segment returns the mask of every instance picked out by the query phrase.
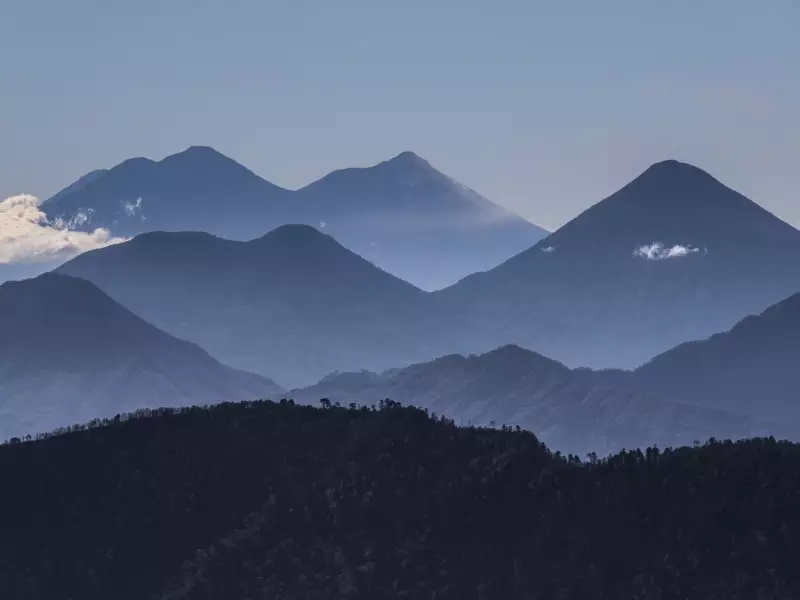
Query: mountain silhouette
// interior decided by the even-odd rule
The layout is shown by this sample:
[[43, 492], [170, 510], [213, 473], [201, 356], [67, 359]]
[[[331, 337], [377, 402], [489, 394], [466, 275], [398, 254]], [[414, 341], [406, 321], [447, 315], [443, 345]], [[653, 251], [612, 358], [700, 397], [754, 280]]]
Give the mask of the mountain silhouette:
[[103, 175], [108, 172], [108, 169], [97, 169], [88, 173], [57, 193], [48, 200], [53, 203], [57, 202], [62, 198], [77, 192], [93, 181], [99, 178]]
[[351, 249], [391, 272], [426, 289], [441, 288], [473, 272], [489, 269], [541, 239], [547, 232], [502, 208], [437, 170], [428, 162], [411, 151], [406, 151], [391, 159], [370, 167], [338, 170], [297, 191], [298, 203], [315, 219], [326, 224], [326, 229]]
[[800, 372], [797, 367], [800, 362], [800, 294], [796, 294], [759, 314], [746, 317], [727, 332], [716, 334], [704, 340], [685, 343], [656, 357], [635, 371], [634, 376], [642, 387], [701, 405], [722, 407], [751, 415], [757, 418], [779, 420], [800, 420]]
[[70, 219], [82, 214], [86, 219], [81, 227], [88, 230], [103, 226], [120, 236], [132, 236], [142, 232], [162, 229], [193, 230], [206, 230], [225, 235], [248, 238], [263, 234], [288, 215], [288, 191], [268, 182], [241, 165], [209, 147], [194, 146], [157, 162], [143, 157], [129, 159], [110, 169], [102, 172], [81, 185], [74, 184], [43, 203], [43, 207], [49, 218]]
[[649, 600], [796, 600], [800, 595], [796, 555], [800, 526], [800, 445], [769, 439], [708, 442], [695, 448], [631, 449], [601, 460], [552, 453], [532, 432], [455, 426], [452, 421], [386, 400], [369, 407], [308, 407], [285, 400], [144, 411], [0, 445], [0, 471], [8, 485], [0, 497], [0, 591], [4, 600], [348, 600], [549, 600], [626, 599]]
[[744, 316], [761, 310], [800, 289], [800, 271], [795, 267], [800, 257], [800, 233], [747, 198], [720, 183], [709, 174], [691, 165], [672, 160], [655, 164], [622, 189], [592, 207], [537, 244], [488, 272], [474, 274], [437, 295], [491, 330], [491, 346], [512, 342], [538, 351], [573, 366], [610, 367], [634, 367], [677, 344], [728, 329]]
[[109, 170], [93, 172], [46, 201], [43, 206], [50, 218], [71, 219], [80, 214], [84, 230], [104, 226], [120, 237], [153, 231], [204, 231], [235, 240], [251, 240], [283, 224], [302, 223], [326, 229], [348, 247], [384, 269], [427, 289], [444, 287], [473, 272], [490, 268], [539, 240], [547, 232], [500, 207], [433, 168], [427, 161], [408, 151], [372, 167], [343, 169], [332, 173], [294, 192], [278, 187], [211, 148], [195, 146], [157, 162], [144, 158], [130, 159]]
[[337, 241], [307, 225], [286, 225], [250, 242], [230, 241], [204, 233], [191, 232], [142, 234], [131, 241], [81, 255], [59, 268], [57, 272], [89, 279], [129, 309], [173, 335], [196, 342], [224, 363], [252, 371], [273, 374], [281, 384], [306, 385], [335, 370], [377, 369], [429, 359], [442, 354], [463, 335], [464, 325], [430, 295], [387, 273], [340, 245]]
[[233, 369], [219, 363], [196, 345], [172, 337], [139, 318], [115, 302], [94, 285], [81, 279], [54, 274], [44, 274], [34, 279], [3, 284], [0, 288], [0, 436], [4, 440], [11, 434], [34, 433], [73, 423], [147, 407], [167, 405], [172, 406], [246, 399], [280, 393], [280, 388], [267, 378]]
[[461, 425], [519, 426], [532, 431], [552, 449], [583, 456], [592, 451], [602, 456], [622, 449], [657, 445], [661, 447], [690, 445], [696, 440], [738, 438], [775, 433], [797, 434], [798, 430], [767, 423], [718, 408], [700, 407], [688, 403], [669, 401], [667, 396], [639, 391], [628, 372], [596, 372], [584, 369], [571, 370], [560, 363], [516, 346], [508, 345], [478, 356], [451, 355], [403, 368], [388, 370], [381, 374], [365, 371], [332, 375], [307, 388], [290, 392], [297, 401], [312, 403], [323, 397], [347, 405], [352, 402], [368, 405], [382, 398], [392, 398], [456, 420]]

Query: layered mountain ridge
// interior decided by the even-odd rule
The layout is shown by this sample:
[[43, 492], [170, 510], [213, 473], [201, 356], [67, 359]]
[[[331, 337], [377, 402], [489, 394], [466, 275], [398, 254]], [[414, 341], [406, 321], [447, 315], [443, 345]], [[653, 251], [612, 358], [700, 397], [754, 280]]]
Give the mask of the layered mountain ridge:
[[250, 242], [229, 241], [209, 234], [188, 232], [142, 234], [131, 241], [83, 254], [59, 268], [58, 272], [90, 280], [119, 302], [170, 334], [196, 342], [224, 362], [250, 371], [273, 374], [284, 385], [301, 385], [313, 382], [333, 371], [363, 368], [379, 369], [434, 358], [468, 338], [466, 324], [425, 292], [389, 274], [339, 244], [332, 237], [305, 225], [286, 225]]
[[272, 396], [281, 392], [281, 388], [265, 377], [237, 370], [221, 364], [196, 345], [175, 338], [157, 329], [118, 304], [88, 281], [57, 274], [47, 274], [28, 280], [0, 285], [0, 438], [43, 431], [77, 422], [153, 406], [180, 406]]
[[616, 193], [593, 206], [537, 244], [487, 272], [474, 274], [435, 294], [474, 321], [484, 323], [493, 336], [492, 345], [516, 343], [573, 366], [634, 368], [657, 354], [687, 340], [700, 339], [729, 328], [746, 315], [758, 312], [800, 290], [800, 273], [795, 266], [800, 258], [800, 232], [696, 167], [670, 160], [654, 165]]
[[371, 167], [340, 169], [298, 190], [287, 190], [269, 182], [210, 147], [194, 146], [158, 161], [142, 158], [129, 159], [111, 169], [91, 173], [49, 199], [43, 205], [50, 218], [70, 219], [81, 214], [84, 228], [106, 227], [119, 236], [128, 237], [150, 231], [202, 230], [223, 237], [243, 241], [256, 238], [281, 225], [299, 223], [325, 228], [346, 246], [390, 272], [427, 289], [441, 288], [475, 271], [488, 269], [539, 240], [547, 232], [502, 208], [436, 170], [426, 161], [409, 150]]

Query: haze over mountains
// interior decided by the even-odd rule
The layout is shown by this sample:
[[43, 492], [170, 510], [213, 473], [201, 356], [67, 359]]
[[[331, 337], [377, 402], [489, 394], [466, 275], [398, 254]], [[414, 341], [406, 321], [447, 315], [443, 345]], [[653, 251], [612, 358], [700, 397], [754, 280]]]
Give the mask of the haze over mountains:
[[379, 374], [366, 371], [333, 375], [306, 389], [292, 391], [290, 395], [299, 401], [314, 403], [321, 397], [335, 402], [368, 405], [381, 398], [397, 399], [454, 419], [461, 425], [520, 426], [531, 431], [552, 449], [583, 456], [590, 452], [606, 455], [624, 449], [650, 446], [669, 447], [686, 446], [709, 438], [732, 439], [765, 435], [798, 437], [800, 427], [759, 422], [758, 418], [726, 408], [724, 398], [720, 398], [716, 408], [676, 401], [653, 385], [653, 392], [638, 387], [635, 377], [627, 372], [598, 372], [582, 369], [572, 370], [555, 361], [515, 346], [505, 346], [479, 356], [453, 355]]
[[473, 320], [485, 324], [494, 337], [494, 346], [511, 342], [534, 350], [572, 366], [609, 367], [636, 367], [653, 356], [683, 342], [702, 338], [729, 328], [740, 319], [800, 291], [800, 232], [696, 167], [675, 161], [657, 163], [616, 193], [598, 203], [537, 244], [487, 272], [474, 274], [436, 295]]
[[637, 384], [701, 406], [714, 406], [775, 420], [800, 422], [800, 294], [796, 294], [757, 315], [748, 316], [729, 331], [716, 334], [705, 340], [684, 343], [654, 358], [635, 372]]
[[34, 279], [0, 285], [0, 438], [7, 439], [11, 435], [30, 434], [144, 407], [189, 405], [271, 396], [281, 392], [280, 387], [266, 377], [240, 371], [221, 364], [196, 345], [175, 338], [155, 328], [119, 305], [89, 282], [62, 275], [46, 274]]
[[250, 242], [229, 241], [203, 233], [148, 233], [127, 242], [80, 255], [56, 271], [90, 280], [120, 303], [168, 333], [196, 342], [226, 364], [273, 376], [280, 384], [296, 386], [312, 383], [335, 370], [380, 369], [433, 358], [459, 346], [469, 331], [465, 324], [425, 292], [383, 271], [339, 244], [332, 237], [305, 225], [286, 225]]
[[[273, 185], [209, 148], [195, 147], [159, 162], [137, 159], [91, 174], [44, 205], [54, 219], [85, 213], [87, 226], [117, 225], [116, 234], [129, 235], [155, 224], [190, 223], [191, 228], [261, 227], [272, 220], [325, 218], [319, 229], [303, 224], [282, 225], [249, 241], [230, 240], [200, 231], [147, 232], [128, 241], [82, 254], [55, 271], [90, 281], [138, 317], [176, 338], [191, 341], [226, 365], [273, 379], [309, 403], [324, 395], [338, 401], [371, 404], [383, 396], [432, 409], [464, 422], [527, 426], [556, 448], [605, 453], [632, 446], [685, 444], [710, 437], [744, 437], [768, 433], [795, 438], [800, 415], [793, 398], [798, 383], [792, 366], [800, 353], [800, 301], [792, 297], [759, 316], [746, 318], [800, 291], [800, 233], [700, 169], [673, 160], [655, 164], [635, 180], [543, 240], [491, 270], [469, 276], [451, 287], [430, 294], [383, 270], [331, 235], [335, 222], [342, 235], [363, 244], [370, 220], [386, 217], [386, 226], [425, 212], [438, 235], [395, 238], [397, 256], [430, 263], [445, 250], [425, 246], [425, 240], [445, 239], [443, 227], [475, 240], [466, 223], [512, 223], [484, 199], [472, 196], [411, 152], [372, 167], [339, 171], [293, 193]], [[145, 214], [146, 198], [112, 194], [123, 189], [145, 191], [159, 209]], [[214, 219], [220, 207], [249, 218]], [[638, 368], [633, 371], [575, 369], [571, 366]], [[221, 206], [218, 194], [236, 190]], [[41, 393], [35, 385], [17, 395]], [[483, 253], [487, 237], [474, 249]], [[238, 382], [225, 390], [245, 388]]]
[[194, 146], [156, 162], [145, 158], [132, 158], [108, 170], [93, 171], [43, 203], [49, 218], [76, 219], [83, 230], [106, 227], [115, 235], [127, 237], [150, 231], [203, 231], [235, 240], [251, 240], [283, 224], [303, 223], [326, 229], [347, 247], [386, 270], [421, 287], [433, 289], [446, 286], [475, 271], [489, 269], [541, 239], [547, 232], [493, 203], [433, 168], [428, 162], [411, 152], [403, 152], [394, 158], [367, 168], [353, 168], [336, 171], [295, 192], [275, 185], [209, 147]]

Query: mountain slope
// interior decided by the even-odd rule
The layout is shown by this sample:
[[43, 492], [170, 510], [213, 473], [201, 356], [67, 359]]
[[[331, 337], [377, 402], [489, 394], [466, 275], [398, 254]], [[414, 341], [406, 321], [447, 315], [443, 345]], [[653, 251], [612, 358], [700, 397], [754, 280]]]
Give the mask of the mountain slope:
[[391, 398], [445, 415], [463, 424], [520, 426], [531, 430], [551, 448], [580, 455], [592, 452], [604, 455], [621, 449], [657, 445], [661, 447], [685, 445], [711, 437], [736, 438], [773, 433], [800, 434], [800, 428], [783, 430], [774, 425], [760, 424], [753, 419], [720, 409], [711, 409], [665, 400], [664, 396], [638, 391], [626, 372], [594, 372], [586, 370], [571, 370], [557, 362], [515, 346], [506, 346], [479, 356], [453, 355], [380, 374], [365, 372], [333, 375], [308, 388], [291, 392], [292, 397], [302, 402], [313, 402], [322, 397], [343, 403], [372, 404], [383, 398]]
[[93, 181], [99, 178], [108, 172], [108, 169], [96, 169], [81, 177], [77, 180], [48, 199], [48, 202], [55, 204], [61, 199], [74, 193], [77, 192]]
[[0, 436], [4, 439], [11, 433], [33, 433], [74, 422], [112, 415], [146, 406], [181, 405], [259, 397], [280, 392], [280, 388], [266, 378], [233, 369], [219, 363], [195, 345], [175, 338], [155, 328], [119, 305], [89, 282], [57, 274], [46, 274], [34, 279], [0, 285]]
[[656, 164], [619, 191], [588, 210], [528, 250], [485, 273], [476, 274], [437, 294], [456, 308], [481, 321], [494, 331], [493, 345], [511, 342], [534, 349], [573, 366], [635, 367], [651, 357], [686, 340], [701, 338], [732, 327], [738, 320], [800, 290], [800, 232], [695, 167], [672, 160]]
[[324, 222], [328, 231], [348, 247], [392, 273], [425, 289], [437, 289], [453, 283], [471, 273], [491, 268], [533, 244], [546, 235], [544, 230], [509, 212], [435, 169], [431, 164], [412, 152], [406, 151], [391, 159], [370, 167], [338, 170], [297, 191], [295, 201], [304, 211], [304, 223]]
[[196, 342], [225, 363], [256, 372], [270, 371], [282, 383], [302, 386], [335, 370], [376, 369], [433, 358], [456, 343], [464, 328], [428, 294], [381, 270], [337, 243], [333, 238], [305, 225], [287, 225], [251, 242], [235, 242], [200, 233], [145, 233], [132, 241], [81, 255], [57, 270], [90, 280], [135, 313], [176, 336]]
[[705, 340], [685, 343], [658, 356], [636, 370], [634, 375], [638, 384], [642, 387], [701, 405], [717, 406], [750, 414], [762, 419], [787, 420], [800, 420], [800, 294], [796, 294], [757, 315], [748, 316], [727, 332], [716, 334]]
[[796, 567], [800, 520], [800, 446], [761, 438], [739, 443], [714, 443], [691, 449], [629, 451], [597, 463], [579, 464], [552, 456], [531, 433], [459, 428], [413, 409], [389, 405], [380, 410], [321, 409], [265, 402], [163, 411], [33, 441], [0, 446], [0, 474], [15, 485], [0, 496], [0, 597], [18, 600], [128, 600], [365, 599], [510, 600], [555, 599], [726, 600], [750, 598], [785, 600], [800, 598], [800, 574]]
[[325, 228], [348, 247], [384, 269], [427, 289], [444, 287], [473, 272], [488, 269], [536, 242], [547, 232], [505, 210], [443, 174], [415, 154], [406, 152], [372, 167], [338, 170], [299, 190], [291, 191], [275, 186], [209, 147], [193, 147], [157, 162], [143, 158], [130, 159], [109, 170], [80, 180], [44, 203], [49, 218], [78, 219], [83, 228], [107, 227], [117, 236], [130, 236], [149, 231], [202, 231], [237, 240], [250, 240], [282, 224], [300, 223]]
[[74, 219], [76, 215], [83, 215], [82, 228], [106, 227], [119, 236], [132, 236], [145, 231], [165, 230], [206, 230], [222, 235], [247, 239], [260, 235], [283, 221], [288, 215], [288, 191], [266, 181], [241, 165], [209, 147], [193, 146], [184, 151], [170, 156], [158, 162], [144, 158], [133, 158], [99, 174], [81, 185], [74, 184], [46, 201], [43, 207], [49, 218]]

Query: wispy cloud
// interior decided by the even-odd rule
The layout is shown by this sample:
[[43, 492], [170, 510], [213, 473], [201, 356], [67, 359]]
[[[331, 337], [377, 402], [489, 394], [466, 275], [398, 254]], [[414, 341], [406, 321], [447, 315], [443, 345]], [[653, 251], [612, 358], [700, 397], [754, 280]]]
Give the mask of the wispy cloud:
[[667, 259], [685, 257], [691, 254], [700, 252], [700, 248], [686, 245], [674, 245], [669, 247], [660, 242], [653, 242], [653, 243], [640, 246], [634, 249], [633, 254], [636, 257], [643, 258], [647, 260], [663, 260]]
[[135, 202], [123, 202], [123, 210], [126, 216], [131, 217], [141, 212], [142, 204], [142, 197], [138, 197]]
[[0, 263], [35, 262], [44, 262], [57, 259], [67, 259], [86, 251], [125, 241], [124, 238], [113, 237], [108, 229], [98, 228], [91, 232], [75, 231], [77, 227], [86, 223], [90, 217], [89, 213], [83, 212], [68, 220], [60, 219], [49, 219], [41, 209], [39, 199], [30, 195], [20, 195], [7, 198], [0, 202]]

